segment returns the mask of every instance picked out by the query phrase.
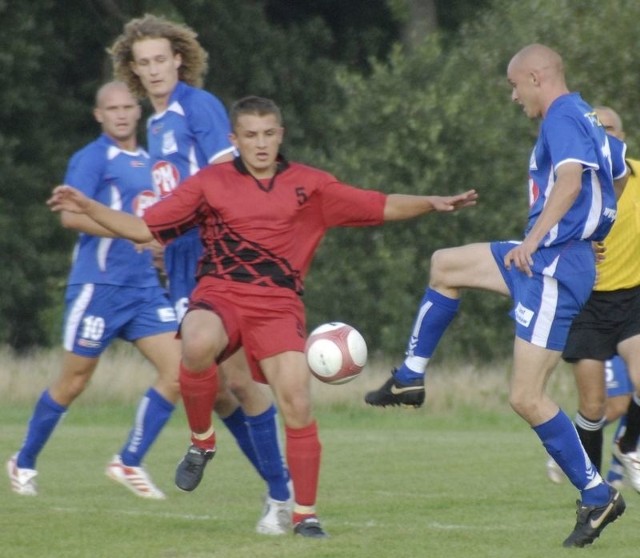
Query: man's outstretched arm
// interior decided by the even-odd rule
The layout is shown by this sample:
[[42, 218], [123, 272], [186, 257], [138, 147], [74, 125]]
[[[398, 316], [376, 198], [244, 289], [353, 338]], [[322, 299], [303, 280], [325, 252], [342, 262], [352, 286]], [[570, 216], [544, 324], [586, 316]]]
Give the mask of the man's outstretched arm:
[[396, 194], [389, 194], [387, 197], [384, 212], [384, 221], [393, 221], [409, 219], [427, 213], [434, 211], [443, 212], [451, 212], [461, 208], [475, 205], [478, 197], [476, 190], [470, 190], [460, 194], [449, 196], [427, 196]]
[[128, 239], [138, 243], [145, 243], [154, 239], [144, 220], [134, 215], [124, 212], [114, 210], [88, 197], [78, 190], [68, 185], [62, 185], [55, 188], [47, 204], [54, 213], [64, 211], [88, 216], [96, 222], [110, 231], [116, 236]]

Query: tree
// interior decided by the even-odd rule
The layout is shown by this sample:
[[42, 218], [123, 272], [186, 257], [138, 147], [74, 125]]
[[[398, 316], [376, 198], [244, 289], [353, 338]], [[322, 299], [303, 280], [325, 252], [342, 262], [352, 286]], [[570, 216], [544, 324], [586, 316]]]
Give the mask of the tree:
[[66, 264], [55, 247], [64, 237], [60, 229], [51, 226], [48, 211], [42, 203], [67, 144], [63, 130], [68, 108], [53, 93], [59, 89], [53, 77], [52, 69], [58, 66], [59, 42], [47, 17], [54, 2], [40, 2], [35, 5], [20, 3], [10, 6], [0, 3], [0, 13], [5, 31], [0, 38], [0, 68], [3, 78], [0, 88], [0, 158], [3, 175], [0, 185], [0, 251], [3, 261], [0, 271], [0, 340], [20, 349], [39, 344], [47, 337], [46, 326], [43, 322], [43, 313], [52, 303], [50, 292], [51, 283]]
[[[336, 87], [331, 79], [338, 61], [348, 53], [336, 47], [334, 32], [320, 16], [286, 27], [281, 22], [270, 23], [265, 12], [266, 2], [209, 2], [201, 0], [170, 1], [74, 0], [36, 0], [26, 3], [0, 3], [0, 17], [5, 31], [0, 39], [0, 68], [3, 78], [0, 88], [0, 157], [4, 176], [0, 186], [0, 249], [4, 259], [0, 271], [0, 343], [8, 343], [19, 351], [58, 340], [65, 278], [75, 235], [64, 231], [44, 204], [52, 187], [62, 180], [69, 155], [97, 135], [98, 129], [90, 114], [97, 85], [111, 78], [111, 66], [106, 50], [128, 20], [150, 11], [188, 24], [200, 32], [200, 39], [211, 56], [210, 72], [205, 84], [228, 103], [242, 95], [256, 93], [277, 98], [285, 111], [291, 139], [317, 149], [326, 142], [323, 107], [335, 96]], [[357, 58], [346, 63], [358, 63], [385, 50], [378, 43], [384, 35], [372, 27], [365, 47], [356, 43], [358, 23], [343, 26]]]
[[[635, 57], [639, 40], [634, 24], [640, 17], [640, 3], [630, 0], [582, 0], [537, 0], [531, 3], [502, 0], [435, 0], [438, 31], [429, 31], [409, 49], [399, 40], [410, 0], [280, 2], [273, 0], [239, 2], [120, 0], [34, 0], [28, 3], [0, 3], [5, 32], [0, 38], [0, 159], [3, 172], [0, 194], [0, 340], [21, 349], [57, 339], [63, 286], [74, 236], [64, 232], [43, 204], [51, 187], [61, 180], [69, 155], [97, 134], [90, 112], [96, 86], [111, 75], [106, 49], [129, 19], [149, 11], [184, 21], [197, 30], [212, 59], [206, 85], [227, 103], [247, 93], [274, 97], [284, 110], [287, 132], [285, 150], [293, 158], [329, 169], [346, 181], [390, 191], [447, 193], [476, 186], [482, 196], [480, 206], [453, 216], [436, 216], [377, 229], [331, 231], [309, 275], [306, 295], [310, 325], [337, 319], [352, 323], [364, 332], [373, 352], [400, 353], [427, 277], [429, 256], [435, 249], [471, 241], [521, 237], [525, 214], [526, 163], [538, 126], [522, 117], [518, 107], [510, 105], [505, 70], [511, 55], [528, 42], [545, 42], [564, 54], [570, 85], [594, 104], [610, 104], [624, 116], [631, 156], [640, 148], [635, 130], [640, 123]], [[509, 354], [511, 324], [504, 317], [509, 304], [496, 297], [476, 293], [463, 299], [463, 309], [439, 354], [486, 358]]]
[[[407, 224], [386, 225], [383, 229], [334, 231], [323, 245], [308, 280], [307, 300], [311, 325], [331, 320], [349, 321], [362, 331], [373, 350], [396, 355], [402, 351], [427, 279], [429, 256], [436, 248], [497, 239], [522, 238], [527, 208], [527, 162], [539, 125], [524, 118], [519, 107], [510, 103], [510, 92], [505, 73], [510, 57], [527, 43], [543, 42], [559, 50], [565, 60], [570, 85], [594, 104], [609, 104], [621, 111], [630, 134], [637, 126], [638, 91], [633, 59], [639, 40], [633, 29], [640, 13], [640, 4], [625, 0], [606, 3], [590, 0], [579, 3], [542, 0], [532, 3], [517, 3], [501, 0], [462, 27], [453, 43], [434, 32], [412, 49], [396, 48], [387, 62], [375, 63], [369, 77], [347, 72], [338, 75], [345, 104], [329, 121], [333, 142], [327, 149], [323, 163], [343, 179], [372, 188], [411, 193], [446, 193], [474, 187], [481, 193], [479, 206], [452, 216], [432, 216]], [[508, 300], [478, 292], [465, 294], [460, 315], [452, 325], [437, 356], [490, 359], [510, 354], [513, 325], [505, 316], [509, 308]], [[631, 135], [631, 154], [636, 145]]]

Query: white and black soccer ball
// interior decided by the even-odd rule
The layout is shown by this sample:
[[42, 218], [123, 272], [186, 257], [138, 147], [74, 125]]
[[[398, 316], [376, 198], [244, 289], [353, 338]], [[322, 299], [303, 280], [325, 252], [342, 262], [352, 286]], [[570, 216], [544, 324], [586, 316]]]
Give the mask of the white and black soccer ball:
[[360, 332], [350, 325], [340, 322], [329, 322], [319, 326], [312, 331], [307, 340], [305, 350], [307, 361], [313, 375], [322, 382], [335, 385], [346, 383], [354, 379], [359, 375], [366, 363], [368, 353], [366, 343]]

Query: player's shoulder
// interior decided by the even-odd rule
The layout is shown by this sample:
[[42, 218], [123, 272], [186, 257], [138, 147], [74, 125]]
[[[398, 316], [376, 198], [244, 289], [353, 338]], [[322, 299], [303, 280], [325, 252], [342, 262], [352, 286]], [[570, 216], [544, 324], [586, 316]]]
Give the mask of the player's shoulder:
[[595, 120], [595, 113], [591, 107], [584, 101], [578, 93], [569, 93], [560, 96], [553, 101], [549, 107], [545, 116], [542, 122], [543, 127], [558, 123], [560, 121], [575, 120], [587, 118], [594, 114], [591, 118]]
[[542, 121], [541, 128], [541, 134], [548, 138], [553, 137], [557, 138], [580, 137], [589, 136], [603, 140], [605, 132], [598, 120], [595, 110], [577, 93], [573, 92], [559, 96], [551, 105]]
[[234, 161], [224, 161], [226, 162], [212, 164], [208, 164], [202, 168], [197, 172], [197, 175], [205, 177], [216, 177], [225, 176], [231, 173], [236, 175], [238, 172], [234, 165]]
[[98, 164], [102, 164], [106, 163], [108, 150], [112, 146], [101, 136], [91, 142], [85, 145], [74, 153], [70, 159], [71, 163]]
[[333, 174], [328, 171], [304, 163], [287, 161], [287, 165], [286, 172], [300, 176], [306, 177], [309, 179], [314, 179], [323, 182], [335, 181], [336, 179]]
[[204, 89], [189, 85], [183, 82], [179, 82], [177, 86], [176, 94], [176, 99], [183, 107], [187, 111], [194, 111], [207, 105], [213, 105], [217, 107], [223, 106], [223, 105], [219, 98], [212, 93]]

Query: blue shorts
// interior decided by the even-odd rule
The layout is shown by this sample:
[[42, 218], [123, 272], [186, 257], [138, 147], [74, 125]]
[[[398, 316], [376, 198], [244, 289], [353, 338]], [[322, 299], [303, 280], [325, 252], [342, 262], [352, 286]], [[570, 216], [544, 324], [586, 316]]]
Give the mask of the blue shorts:
[[504, 264], [504, 256], [519, 242], [507, 241], [490, 243], [491, 251], [507, 285], [513, 300], [513, 307], [510, 314], [516, 323], [516, 336], [535, 345], [560, 352], [565, 345], [572, 322], [590, 296], [595, 281], [595, 257], [590, 241], [576, 241], [556, 246], [539, 248], [533, 255], [532, 278], [528, 276], [513, 265], [507, 270]]
[[199, 259], [203, 254], [203, 247], [197, 229], [193, 229], [184, 235], [178, 238], [165, 248], [165, 270], [168, 280], [169, 295], [180, 322], [187, 310], [189, 298], [196, 285], [196, 272]]
[[612, 359], [605, 361], [605, 375], [606, 381], [607, 397], [612, 397], [633, 394], [635, 390], [630, 378], [625, 364], [623, 360], [620, 356], [616, 355]]
[[68, 285], [65, 297], [65, 311], [63, 335], [63, 344], [65, 349], [78, 355], [93, 358], [98, 357], [116, 337], [131, 342], [141, 338], [167, 332], [176, 332], [178, 324], [175, 313], [165, 290], [160, 287], [139, 288], [97, 284]]

